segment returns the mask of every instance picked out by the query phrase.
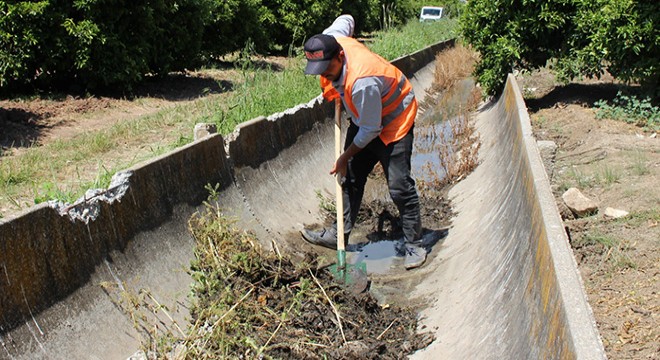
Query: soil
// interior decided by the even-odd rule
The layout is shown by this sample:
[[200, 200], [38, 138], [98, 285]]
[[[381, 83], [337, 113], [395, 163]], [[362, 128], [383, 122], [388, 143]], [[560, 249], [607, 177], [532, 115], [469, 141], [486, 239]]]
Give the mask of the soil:
[[[591, 79], [562, 86], [555, 84], [550, 73], [544, 71], [519, 78], [519, 84], [526, 98], [535, 137], [539, 140], [553, 141], [557, 146], [557, 151], [548, 174], [574, 253], [608, 358], [613, 359], [660, 359], [660, 189], [660, 135], [621, 121], [596, 118], [595, 102], [602, 99], [612, 100], [623, 85], [615, 83], [611, 78]], [[598, 213], [578, 219], [565, 205], [561, 196], [568, 187], [574, 187], [598, 204]], [[618, 220], [603, 215], [607, 207], [626, 211], [631, 214]]]
[[[584, 284], [609, 359], [660, 359], [660, 249], [660, 190], [660, 137], [635, 126], [620, 121], [596, 119], [594, 104], [599, 99], [612, 99], [620, 86], [610, 79], [582, 81], [565, 86], [558, 85], [547, 71], [520, 77], [520, 85], [527, 103], [536, 139], [554, 141], [558, 148], [548, 174], [567, 229]], [[68, 96], [45, 99], [0, 99], [0, 143], [3, 157], [8, 157], [36, 146], [72, 137], [79, 133], [95, 131], [185, 102], [209, 96], [221, 96], [232, 87], [232, 69], [218, 72], [182, 74], [151, 82], [135, 96], [98, 96], [90, 97]], [[569, 187], [576, 187], [599, 205], [599, 213], [578, 219], [564, 206], [561, 194]], [[451, 211], [442, 193], [438, 192], [430, 198], [424, 199], [426, 220], [440, 224], [447, 221]], [[385, 204], [369, 203], [363, 210], [383, 216], [394, 211]], [[396, 236], [396, 225], [381, 230], [376, 223], [364, 224], [371, 231], [386, 237]], [[630, 215], [620, 219], [609, 219], [602, 214], [607, 207], [628, 211]], [[394, 320], [402, 318], [400, 314], [381, 320], [385, 327], [394, 324], [390, 332], [400, 325]], [[5, 217], [12, 214], [12, 208], [0, 206]]]
[[173, 74], [161, 79], [149, 79], [130, 95], [118, 93], [91, 96], [87, 95], [53, 94], [43, 97], [0, 99], [0, 126], [3, 130], [0, 137], [1, 154], [9, 156], [15, 152], [33, 146], [43, 145], [58, 140], [66, 140], [84, 132], [92, 132], [108, 128], [119, 122], [126, 121], [142, 116], [154, 113], [162, 109], [193, 101], [200, 98], [220, 94], [231, 89], [233, 83], [226, 78], [233, 78], [232, 70]]

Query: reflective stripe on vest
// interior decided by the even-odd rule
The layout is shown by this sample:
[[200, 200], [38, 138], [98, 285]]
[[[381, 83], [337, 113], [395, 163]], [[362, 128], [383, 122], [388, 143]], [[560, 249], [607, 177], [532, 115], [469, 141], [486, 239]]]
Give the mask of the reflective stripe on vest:
[[[360, 116], [351, 100], [352, 89], [357, 79], [373, 76], [388, 79], [392, 85], [388, 93], [381, 95], [382, 107], [381, 119], [384, 127], [379, 136], [386, 145], [399, 140], [405, 136], [413, 125], [417, 112], [417, 103], [410, 83], [400, 70], [378, 55], [373, 53], [355, 39], [348, 37], [338, 37], [337, 40], [342, 47], [346, 57], [345, 92], [344, 101], [346, 105], [356, 116]], [[330, 81], [320, 76], [321, 86], [323, 90], [323, 95], [326, 100], [331, 101], [337, 98], [339, 94]]]

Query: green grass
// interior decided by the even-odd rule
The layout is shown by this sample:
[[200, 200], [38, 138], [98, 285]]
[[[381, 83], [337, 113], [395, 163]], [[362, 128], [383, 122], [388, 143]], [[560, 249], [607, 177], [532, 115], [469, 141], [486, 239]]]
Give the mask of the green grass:
[[588, 175], [584, 173], [579, 169], [575, 167], [571, 167], [568, 172], [569, 179], [572, 179], [577, 188], [582, 189], [590, 188], [594, 185], [595, 181], [594, 177]]
[[615, 238], [609, 235], [597, 233], [587, 233], [580, 239], [580, 243], [586, 245], [590, 245], [599, 244], [606, 248], [604, 249], [609, 249], [618, 245], [619, 241]]
[[607, 234], [603, 234], [599, 232], [591, 232], [591, 231], [584, 234], [578, 241], [579, 246], [595, 245], [603, 248], [601, 260], [601, 266], [606, 263], [610, 263], [611, 269], [622, 269], [629, 268], [633, 269], [637, 268], [637, 265], [627, 252], [630, 248], [628, 243], [624, 241], [623, 242], [613, 236]]
[[534, 118], [534, 119], [537, 125], [542, 128], [545, 127], [548, 122], [548, 120], [545, 116], [541, 115]]
[[629, 152], [631, 159], [632, 167], [632, 173], [638, 176], [648, 175], [650, 171], [648, 164], [648, 158], [644, 152], [639, 150]]
[[604, 165], [602, 169], [602, 172], [603, 180], [606, 185], [610, 185], [616, 183], [614, 182], [618, 182], [622, 175], [621, 171], [619, 168], [606, 165]]
[[561, 191], [565, 191], [572, 187], [576, 187], [579, 189], [584, 189], [591, 188], [600, 184], [605, 185], [611, 185], [620, 181], [623, 175], [622, 169], [616, 166], [611, 166], [606, 164], [598, 168], [592, 170], [588, 169], [584, 170], [574, 166], [569, 169], [560, 181], [558, 189]]
[[279, 72], [259, 69], [246, 74], [241, 85], [234, 90], [225, 103], [212, 103], [208, 104], [213, 111], [205, 121], [212, 122], [218, 126], [218, 131], [224, 134], [231, 132], [239, 123], [261, 116], [265, 116], [283, 111], [298, 104], [307, 102], [320, 94], [318, 78], [304, 75], [301, 70], [304, 63], [304, 59], [299, 59], [297, 67], [285, 69]]
[[613, 220], [617, 223], [626, 225], [635, 228], [645, 226], [649, 226], [649, 224], [656, 224], [660, 223], [660, 207], [646, 210], [632, 212], [624, 218], [617, 219]]
[[316, 197], [319, 202], [319, 208], [323, 211], [330, 215], [335, 214], [336, 212], [336, 207], [335, 200], [329, 197], [324, 195], [320, 190], [316, 190], [315, 193], [316, 193]]
[[[0, 209], [7, 206], [16, 207], [29, 194], [33, 200], [27, 203], [46, 201], [53, 199], [69, 201], [83, 194], [88, 186], [108, 187], [110, 176], [101, 177], [82, 171], [76, 176], [69, 175], [73, 170], [93, 167], [115, 171], [121, 170], [184, 145], [192, 141], [190, 134], [195, 124], [200, 122], [215, 123], [221, 135], [229, 133], [239, 124], [259, 116], [268, 116], [307, 102], [320, 94], [318, 77], [305, 76], [302, 71], [305, 60], [300, 56], [291, 59], [291, 64], [282, 70], [265, 69], [255, 66], [250, 57], [243, 54], [237, 63], [241, 76], [234, 88], [223, 96], [212, 96], [119, 123], [105, 130], [77, 136], [73, 138], [30, 148], [19, 155], [3, 158], [0, 164]], [[421, 24], [417, 21], [411, 21], [405, 26], [376, 34], [373, 41], [367, 45], [387, 59], [393, 59], [413, 52], [435, 43], [455, 37], [457, 33], [457, 22], [449, 20], [430, 24]], [[131, 156], [119, 163], [110, 159], [120, 158], [121, 151], [130, 152]], [[137, 98], [136, 103], [143, 101]]]
[[422, 23], [416, 20], [411, 20], [403, 27], [376, 33], [373, 44], [369, 45], [370, 49], [387, 59], [392, 60], [401, 56], [412, 53], [432, 44], [448, 39], [458, 37], [458, 20], [448, 18], [437, 22], [428, 22]]
[[[621, 238], [602, 232], [606, 230], [591, 229], [586, 232], [576, 240], [575, 247], [578, 248], [589, 246], [595, 247], [596, 251], [600, 256], [600, 267], [607, 266], [608, 271], [615, 271], [619, 269], [636, 269], [638, 265], [630, 254], [630, 250], [634, 249], [634, 245], [627, 237]], [[613, 227], [620, 228], [624, 227], [631, 229], [642, 228], [650, 226], [656, 226], [660, 221], [660, 208], [653, 208], [647, 210], [632, 212], [626, 217], [611, 220], [607, 220]]]

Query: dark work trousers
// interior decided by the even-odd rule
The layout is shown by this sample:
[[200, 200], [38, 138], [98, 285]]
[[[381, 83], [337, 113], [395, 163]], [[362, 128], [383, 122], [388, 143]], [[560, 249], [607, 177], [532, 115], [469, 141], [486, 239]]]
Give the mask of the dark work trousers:
[[[398, 209], [406, 242], [413, 242], [418, 239], [421, 234], [421, 220], [419, 199], [414, 180], [411, 175], [411, 158], [413, 143], [413, 126], [404, 138], [386, 146], [379, 137], [374, 139], [348, 162], [348, 169], [345, 182], [342, 186], [343, 190], [345, 233], [350, 233], [351, 229], [357, 218], [362, 200], [367, 179], [376, 164], [380, 162], [386, 178], [390, 195]], [[359, 128], [351, 122], [347, 132], [344, 150], [349, 147], [357, 133]]]

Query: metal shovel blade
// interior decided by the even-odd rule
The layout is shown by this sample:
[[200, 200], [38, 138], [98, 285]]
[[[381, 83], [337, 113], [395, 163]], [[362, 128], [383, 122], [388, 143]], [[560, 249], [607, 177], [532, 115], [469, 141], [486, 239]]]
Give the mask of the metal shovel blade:
[[338, 262], [330, 266], [330, 271], [338, 282], [340, 282], [347, 290], [356, 295], [364, 292], [367, 288], [369, 283], [367, 275], [366, 264], [363, 262], [359, 262], [355, 264], [349, 264], [345, 262], [346, 257], [345, 254], [338, 253]]

